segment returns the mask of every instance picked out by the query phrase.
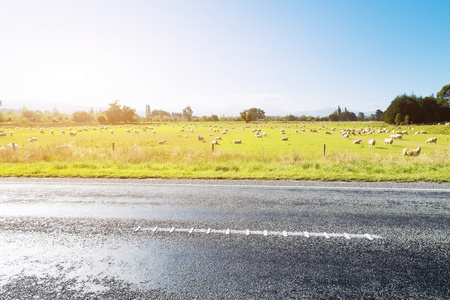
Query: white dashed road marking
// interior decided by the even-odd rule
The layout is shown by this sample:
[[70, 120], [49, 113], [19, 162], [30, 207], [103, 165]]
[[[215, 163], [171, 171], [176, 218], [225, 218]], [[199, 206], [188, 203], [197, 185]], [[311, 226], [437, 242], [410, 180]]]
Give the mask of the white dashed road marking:
[[162, 232], [175, 233], [173, 232], [186, 233], [193, 234], [193, 233], [216, 234], [223, 234], [228, 235], [232, 234], [249, 235], [277, 236], [290, 237], [290, 236], [299, 237], [304, 237], [308, 238], [313, 237], [323, 237], [327, 239], [334, 238], [357, 239], [369, 239], [367, 240], [381, 239], [383, 236], [372, 234], [361, 234], [339, 233], [329, 233], [325, 232], [319, 233], [305, 231], [303, 232], [277, 231], [270, 231], [266, 230], [260, 231], [253, 231], [248, 229], [244, 230], [240, 230], [224, 229], [224, 230], [208, 228], [206, 229], [182, 228], [177, 228], [173, 227], [167, 228], [161, 228], [157, 226], [153, 227], [146, 228], [142, 228], [140, 226], [133, 228], [134, 232], [145, 231], [152, 231], [153, 233]]

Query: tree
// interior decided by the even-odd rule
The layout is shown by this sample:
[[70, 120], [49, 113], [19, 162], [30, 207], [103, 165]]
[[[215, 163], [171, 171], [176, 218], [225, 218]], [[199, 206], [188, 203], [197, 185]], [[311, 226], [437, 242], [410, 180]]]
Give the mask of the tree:
[[94, 118], [93, 115], [92, 115], [85, 111], [77, 111], [73, 113], [72, 112], [71, 119], [75, 122], [88, 122], [93, 121]]
[[247, 111], [244, 111], [240, 112], [240, 114], [241, 120], [245, 121], [246, 123], [250, 123], [248, 122], [252, 121], [252, 117], [250, 113]]
[[122, 108], [122, 122], [123, 120], [126, 124], [127, 121], [132, 121], [133, 119], [136, 115], [136, 109], [133, 109], [129, 107], [124, 105]]
[[358, 117], [357, 116], [358, 121], [364, 121], [365, 119], [365, 114], [363, 112], [359, 112]]
[[190, 106], [188, 106], [182, 110], [183, 116], [187, 121], [191, 121], [192, 119], [193, 111]]
[[444, 106], [446, 107], [450, 107], [450, 84], [445, 86], [437, 93], [437, 98], [439, 103]]
[[405, 126], [406, 124], [407, 126], [410, 122], [410, 116], [408, 115], [406, 115], [404, 119]]
[[211, 115], [212, 121], [218, 122], [216, 121], [219, 121], [219, 117], [217, 115], [213, 114]]
[[103, 124], [107, 123], [107, 119], [102, 115], [101, 115], [97, 117], [97, 121], [102, 124]]
[[119, 122], [121, 121], [122, 113], [121, 107], [119, 103], [120, 102], [119, 100], [115, 100], [114, 103], [110, 103], [109, 106], [110, 106], [106, 111], [106, 117], [109, 122], [114, 123]]
[[382, 119], [383, 112], [379, 109], [377, 109], [375, 113], [375, 117], [377, 121], [381, 121]]
[[146, 104], [145, 108], [146, 116], [146, 120], [149, 121], [151, 116], [151, 112], [150, 105]]
[[399, 113], [402, 117], [399, 124], [405, 120], [403, 116], [408, 115], [410, 116], [410, 121], [415, 123], [419, 123], [423, 122], [423, 111], [415, 95], [407, 96], [405, 93], [404, 95], [398, 96], [392, 101], [390, 105], [383, 114], [383, 119], [386, 123], [391, 124], [397, 124], [397, 120], [396, 118]]
[[402, 115], [400, 114], [402, 113], [397, 113], [396, 117], [395, 118], [395, 123], [396, 125], [400, 125], [402, 123], [403, 119]]

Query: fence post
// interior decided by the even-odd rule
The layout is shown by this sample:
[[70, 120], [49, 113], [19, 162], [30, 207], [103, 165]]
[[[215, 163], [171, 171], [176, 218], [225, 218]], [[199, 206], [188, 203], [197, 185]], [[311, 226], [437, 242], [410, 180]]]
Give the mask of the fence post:
[[112, 143], [112, 149], [114, 152], [115, 148], [115, 143]]
[[326, 151], [326, 144], [324, 144], [323, 147], [323, 154], [325, 157]]
[[212, 152], [214, 152], [214, 143], [212, 143]]

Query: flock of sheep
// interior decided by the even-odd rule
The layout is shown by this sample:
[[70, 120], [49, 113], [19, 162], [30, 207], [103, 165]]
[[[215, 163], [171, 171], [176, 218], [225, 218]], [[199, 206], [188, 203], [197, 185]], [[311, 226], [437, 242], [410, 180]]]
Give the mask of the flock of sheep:
[[[391, 135], [384, 139], [384, 144], [391, 146], [395, 140], [401, 140], [404, 135], [408, 135], [409, 131], [390, 131], [384, 128], [376, 130], [372, 128], [344, 129], [340, 130], [340, 134], [345, 138], [352, 136], [356, 136], [371, 135], [375, 133], [384, 133]], [[218, 134], [226, 135], [229, 129], [224, 129], [220, 126], [214, 125], [204, 125], [204, 127], [208, 127], [211, 132], [208, 136], [215, 136], [212, 143], [218, 145], [222, 137]], [[155, 134], [158, 132], [151, 126], [141, 127], [138, 125], [134, 127], [126, 126], [125, 131], [129, 133], [139, 134], [139, 129], [145, 132], [148, 130]], [[418, 147], [415, 149], [404, 148], [401, 156], [419, 156], [422, 147]], [[262, 125], [251, 130], [256, 138], [267, 138], [267, 132], [262, 132]], [[96, 127], [92, 127], [92, 130], [100, 132], [108, 129], [110, 134], [114, 134], [116, 129], [110, 129], [106, 126], [99, 125]], [[79, 132], [88, 131], [86, 127], [75, 130], [69, 127], [69, 135], [76, 137]], [[7, 132], [0, 129], [0, 137], [14, 137], [14, 131]], [[328, 128], [324, 125], [320, 125], [319, 129], [310, 129], [310, 132], [314, 133]], [[11, 141], [7, 146], [15, 150], [19, 148], [17, 143]], [[433, 143], [437, 144], [437, 138], [433, 137], [426, 140], [425, 144]], [[369, 139], [368, 143], [371, 148], [375, 147], [376, 143], [376, 139]], [[196, 124], [188, 127], [189, 131], [192, 133], [200, 126]], [[333, 128], [324, 131], [326, 135], [331, 135], [337, 128]], [[303, 124], [299, 129], [295, 130], [296, 135], [305, 131]], [[205, 138], [197, 133], [197, 141], [205, 142]], [[233, 144], [241, 144], [243, 139], [237, 139], [232, 141]], [[27, 142], [34, 142], [38, 140], [36, 137], [31, 136]], [[40, 134], [45, 134], [47, 129], [38, 127]], [[177, 125], [181, 127], [180, 132], [184, 132], [188, 125]], [[158, 146], [166, 143], [167, 139], [157, 141]], [[353, 140], [353, 144], [361, 144], [362, 139]], [[281, 141], [289, 141], [288, 136], [281, 136]], [[286, 135], [286, 129], [282, 128], [279, 133], [282, 135]], [[414, 134], [427, 134], [427, 131], [418, 131]], [[57, 148], [67, 148], [69, 144], [57, 146]], [[60, 133], [64, 135], [66, 133], [65, 129], [59, 129]], [[241, 129], [244, 131], [252, 127], [248, 125]], [[52, 135], [56, 134], [52, 128], [48, 132]], [[6, 149], [6, 147], [0, 147], [0, 151]], [[274, 130], [274, 125], [269, 128]], [[289, 128], [288, 125], [283, 127]], [[175, 125], [167, 125], [174, 127]], [[188, 138], [188, 135], [183, 136]], [[413, 131], [415, 129], [409, 128]], [[27, 129], [32, 130], [32, 128]]]

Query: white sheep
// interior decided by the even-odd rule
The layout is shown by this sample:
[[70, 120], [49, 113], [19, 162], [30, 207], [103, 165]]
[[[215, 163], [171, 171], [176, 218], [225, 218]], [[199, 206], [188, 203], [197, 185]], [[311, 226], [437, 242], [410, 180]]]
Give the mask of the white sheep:
[[15, 143], [13, 142], [7, 145], [7, 146], [14, 150], [18, 149], [20, 147]]
[[11, 130], [9, 133], [11, 137], [13, 136], [13, 132]]
[[384, 140], [384, 144], [389, 144], [391, 146], [393, 144], [393, 140], [395, 139], [392, 138], [387, 138]]
[[288, 141], [288, 137], [284, 137], [280, 139], [282, 140], [280, 141]]
[[164, 144], [168, 141], [166, 139], [164, 140], [158, 141], [157, 144]]
[[5, 131], [0, 131], [0, 136], [5, 136], [6, 137], [7, 136], [7, 132]]
[[28, 140], [28, 142], [33, 142], [37, 141], [37, 138], [33, 137], [30, 137]]
[[67, 149], [69, 146], [69, 144], [64, 144], [66, 145], [60, 145], [56, 146], [56, 149]]
[[376, 143], [376, 140], [374, 139], [370, 139], [368, 142], [372, 149], [373, 145], [374, 147]]
[[265, 132], [263, 132], [262, 135], [262, 137], [267, 137], [267, 133]]
[[204, 141], [204, 137], [199, 135], [197, 137], [198, 142], [199, 141]]
[[437, 138], [436, 137], [430, 138], [426, 140], [427, 145], [429, 143], [433, 143], [433, 141], [436, 145], [437, 141]]
[[359, 139], [360, 140], [357, 140], [353, 141], [353, 144], [359, 144], [363, 141]]
[[242, 140], [240, 139], [238, 140], [234, 140], [233, 143], [236, 144], [241, 144], [242, 142]]
[[72, 136], [77, 136], [77, 131], [73, 131], [69, 133], [71, 137]]
[[418, 156], [420, 153], [421, 147], [417, 147], [416, 149], [411, 149], [407, 148], [403, 149], [403, 153], [402, 157], [407, 156]]

